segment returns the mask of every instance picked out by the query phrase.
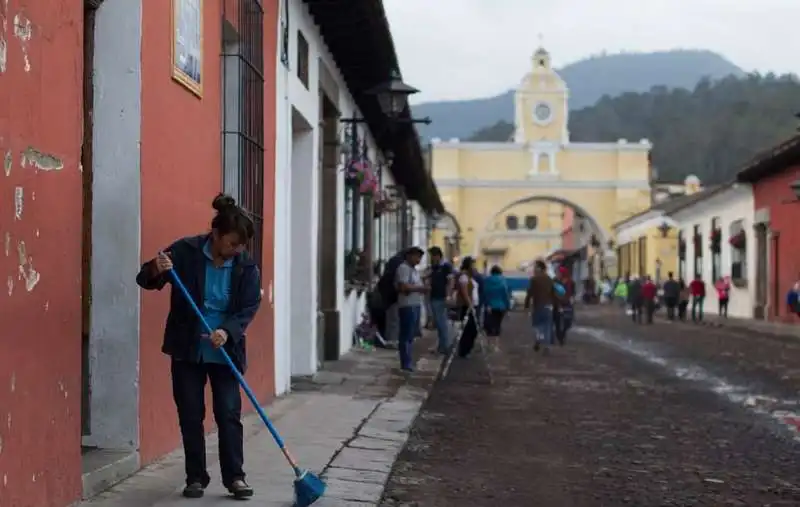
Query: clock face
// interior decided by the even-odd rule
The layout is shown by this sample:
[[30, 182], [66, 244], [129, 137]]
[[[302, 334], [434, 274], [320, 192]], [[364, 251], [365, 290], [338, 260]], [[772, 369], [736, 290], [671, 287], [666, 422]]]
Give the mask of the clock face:
[[545, 122], [551, 119], [552, 113], [551, 107], [546, 103], [542, 102], [537, 104], [534, 109], [534, 116], [537, 121], [541, 122]]

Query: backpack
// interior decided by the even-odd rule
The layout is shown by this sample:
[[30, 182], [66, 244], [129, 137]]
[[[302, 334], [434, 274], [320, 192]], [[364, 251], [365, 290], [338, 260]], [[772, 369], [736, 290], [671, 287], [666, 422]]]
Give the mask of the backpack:
[[384, 308], [388, 308], [397, 302], [399, 295], [395, 284], [395, 280], [397, 269], [404, 261], [403, 255], [396, 255], [387, 261], [384, 271], [377, 284], [377, 290], [379, 294]]

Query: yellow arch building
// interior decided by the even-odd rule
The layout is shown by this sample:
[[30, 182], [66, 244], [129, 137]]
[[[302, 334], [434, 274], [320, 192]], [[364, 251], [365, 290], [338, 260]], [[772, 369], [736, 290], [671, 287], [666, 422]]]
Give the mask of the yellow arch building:
[[[535, 259], [563, 247], [579, 248], [591, 242], [583, 259], [590, 258], [601, 250], [613, 249], [612, 225], [649, 207], [651, 203], [651, 171], [649, 161], [650, 141], [629, 142], [622, 139], [614, 143], [571, 142], [569, 136], [569, 89], [552, 67], [550, 54], [540, 47], [533, 55], [530, 69], [515, 92], [515, 134], [508, 142], [460, 142], [457, 138], [446, 141], [434, 139], [431, 145], [431, 165], [433, 174], [448, 215], [434, 227], [433, 244], [446, 246], [453, 255], [473, 255], [489, 264], [499, 264], [507, 270], [520, 269]], [[578, 244], [564, 245], [564, 229], [573, 229], [572, 215], [588, 226], [589, 233], [575, 239]], [[575, 213], [564, 213], [570, 207]]]

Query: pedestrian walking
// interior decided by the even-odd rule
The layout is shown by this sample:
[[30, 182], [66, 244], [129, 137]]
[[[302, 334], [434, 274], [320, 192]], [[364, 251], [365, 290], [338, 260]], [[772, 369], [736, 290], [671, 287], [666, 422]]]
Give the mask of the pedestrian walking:
[[458, 355], [462, 358], [468, 358], [473, 349], [478, 332], [478, 323], [476, 305], [478, 301], [479, 290], [479, 283], [475, 280], [474, 259], [471, 257], [465, 257], [462, 262], [456, 286], [456, 299], [460, 314], [461, 321], [465, 323], [462, 332], [458, 347]]
[[[511, 293], [501, 268], [498, 266], [493, 266], [490, 272], [490, 276], [484, 279], [484, 288], [483, 292], [486, 299], [487, 313], [487, 321], [486, 330], [488, 338], [494, 338], [496, 342], [501, 332], [501, 326], [505, 316], [511, 305]], [[497, 342], [493, 345], [497, 348]]]
[[431, 316], [436, 329], [438, 338], [436, 348], [432, 351], [442, 354], [448, 353], [450, 346], [450, 337], [447, 300], [450, 288], [453, 271], [452, 265], [444, 261], [442, 249], [435, 246], [429, 249], [430, 267], [427, 279], [430, 288], [429, 299]]
[[668, 277], [663, 286], [664, 303], [667, 311], [667, 317], [669, 321], [674, 321], [676, 314], [676, 310], [679, 304], [681, 287], [679, 282], [674, 279], [674, 273], [669, 271]]
[[612, 302], [612, 294], [613, 288], [612, 283], [610, 278], [606, 276], [603, 280], [601, 287], [601, 303], [608, 303]]
[[658, 289], [651, 276], [647, 275], [641, 289], [642, 293], [642, 304], [645, 315], [645, 321], [648, 325], [653, 323], [653, 318], [656, 306], [656, 302]]
[[690, 283], [689, 287], [692, 298], [691, 309], [692, 321], [697, 322], [702, 321], [703, 319], [704, 302], [706, 294], [705, 282], [702, 279], [702, 275], [696, 273], [694, 280]]
[[679, 318], [681, 321], [685, 321], [687, 317], [689, 303], [691, 295], [691, 291], [682, 278], [679, 279], [680, 291], [678, 313]]
[[794, 314], [800, 316], [800, 277], [798, 277], [798, 281], [788, 290], [785, 299], [787, 307], [787, 316], [790, 316]]
[[536, 335], [534, 350], [539, 351], [544, 343], [545, 353], [549, 351], [549, 346], [552, 341], [553, 325], [553, 310], [557, 305], [554, 282], [547, 273], [547, 268], [545, 262], [537, 259], [534, 264], [534, 275], [530, 278], [524, 305], [525, 309], [531, 309], [532, 324]]
[[633, 276], [628, 285], [628, 303], [630, 308], [632, 320], [637, 323], [641, 323], [642, 321], [643, 302], [642, 295], [642, 283], [637, 276]]
[[385, 340], [390, 347], [396, 345], [399, 340], [398, 294], [396, 286], [396, 272], [399, 266], [405, 262], [407, 250], [401, 250], [387, 261], [377, 284], [377, 290], [380, 296], [380, 303], [383, 309], [384, 318], [383, 316], [384, 329], [383, 336]]
[[624, 279], [619, 279], [614, 290], [614, 296], [621, 307], [624, 308], [627, 306], [628, 286], [629, 280], [627, 277]]
[[722, 277], [715, 283], [715, 290], [717, 291], [718, 301], [718, 313], [720, 317], [728, 318], [728, 309], [731, 286], [729, 277]]
[[554, 307], [554, 323], [555, 337], [562, 347], [565, 341], [568, 330], [570, 329], [574, 320], [574, 308], [575, 284], [567, 268], [563, 266], [559, 268], [556, 280], [556, 284], [561, 286], [561, 290], [556, 287], [556, 295], [559, 303]]
[[425, 252], [419, 247], [412, 247], [406, 250], [404, 262], [396, 268], [395, 283], [398, 295], [397, 304], [397, 311], [399, 327], [398, 344], [399, 357], [402, 371], [409, 373], [413, 371], [413, 344], [420, 321], [421, 313], [428, 287], [423, 283], [417, 268]]
[[210, 482], [206, 459], [205, 438], [205, 386], [210, 381], [214, 418], [218, 428], [219, 458], [223, 486], [235, 497], [241, 499], [250, 497], [255, 493], [245, 480], [240, 385], [219, 349], [223, 347], [241, 373], [246, 370], [246, 348], [245, 331], [257, 312], [261, 301], [261, 285], [259, 269], [245, 250], [245, 245], [254, 235], [254, 225], [247, 212], [240, 208], [232, 197], [220, 193], [211, 204], [217, 213], [212, 220], [210, 233], [179, 239], [153, 259], [143, 264], [136, 278], [137, 284], [145, 290], [162, 290], [169, 281], [168, 272], [173, 270], [189, 289], [213, 332], [209, 335], [202, 335], [200, 320], [191, 305], [179, 290], [172, 291], [161, 351], [170, 356], [173, 397], [176, 405], [185, 458], [185, 498], [201, 498]]

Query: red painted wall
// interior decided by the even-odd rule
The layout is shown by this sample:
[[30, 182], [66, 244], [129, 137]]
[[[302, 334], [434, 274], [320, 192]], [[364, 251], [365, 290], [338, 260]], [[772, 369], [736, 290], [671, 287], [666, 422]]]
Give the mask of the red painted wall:
[[[0, 254], [0, 319], [3, 329], [3, 349], [0, 353], [0, 507], [62, 507], [78, 499], [81, 492], [80, 425], [81, 333], [81, 222], [82, 194], [79, 164], [82, 129], [82, 0], [15, 0], [0, 3], [0, 38], [7, 41], [6, 71], [0, 71], [0, 167], [8, 153], [11, 172], [0, 172], [0, 241], [5, 251]], [[45, 163], [61, 168], [44, 171], [22, 162], [26, 150], [54, 157]], [[30, 40], [14, 36], [14, 19], [18, 14], [24, 27], [30, 20]], [[24, 203], [20, 219], [15, 219], [14, 188], [22, 188]], [[39, 276], [39, 282], [29, 288], [20, 276], [20, 262], [28, 278]], [[26, 255], [22, 262], [17, 249], [23, 241]], [[7, 283], [14, 283], [10, 296]]]
[[[791, 183], [800, 178], [800, 165], [790, 167], [779, 174], [760, 181], [753, 185], [755, 209], [769, 208], [770, 212], [770, 229], [780, 232], [776, 250], [771, 248], [776, 244], [770, 244], [770, 258], [768, 262], [769, 280], [768, 293], [770, 300], [777, 299], [780, 320], [792, 320], [784, 304], [786, 293], [800, 277], [800, 230], [797, 226], [797, 218], [800, 211], [800, 205], [790, 188]], [[770, 309], [770, 318], [774, 319], [774, 310]]]
[[[204, 50], [202, 99], [172, 79], [170, 2], [143, 2], [142, 82], [142, 260], [150, 258], [176, 238], [207, 231], [212, 217], [211, 200], [221, 188], [221, 102], [220, 97], [221, 3], [204, 1]], [[142, 293], [141, 332], [140, 428], [142, 460], [147, 463], [181, 445], [170, 385], [168, 358], [159, 352], [169, 296], [165, 293]], [[266, 295], [270, 290], [272, 279], [274, 213], [273, 209], [275, 122], [275, 61], [277, 29], [277, 7], [266, 1], [271, 10], [265, 17], [265, 72], [265, 124], [268, 128], [266, 136], [265, 170], [266, 192], [265, 209], [269, 211], [264, 221], [265, 232], [263, 285]], [[258, 396], [265, 401], [274, 395], [274, 369], [273, 320], [270, 306], [266, 297], [265, 303], [249, 331], [249, 380]]]
[[573, 231], [575, 214], [573, 209], [565, 206], [562, 224], [562, 249], [571, 249], [575, 248], [575, 236]]

